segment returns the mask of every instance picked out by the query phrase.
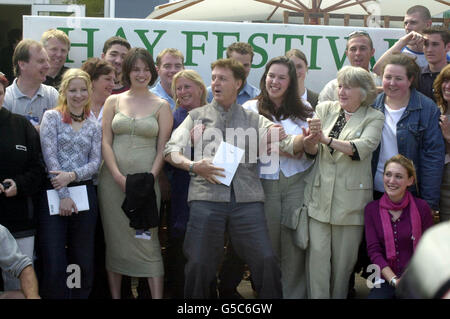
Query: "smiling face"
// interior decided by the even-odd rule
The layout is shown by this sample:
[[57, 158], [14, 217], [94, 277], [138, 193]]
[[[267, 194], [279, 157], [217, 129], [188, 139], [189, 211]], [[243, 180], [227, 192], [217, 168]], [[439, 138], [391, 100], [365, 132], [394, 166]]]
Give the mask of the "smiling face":
[[47, 42], [45, 48], [49, 58], [50, 67], [53, 69], [59, 70], [63, 67], [67, 57], [69, 50], [68, 45], [64, 42], [56, 38], [51, 38], [47, 40]]
[[414, 177], [409, 177], [407, 169], [398, 163], [394, 162], [390, 162], [386, 167], [383, 177], [384, 188], [386, 193], [393, 202], [400, 202], [402, 199], [408, 187], [414, 183]]
[[70, 111], [71, 112], [78, 115], [84, 111], [84, 108], [88, 102], [89, 98], [89, 93], [87, 85], [84, 79], [80, 78], [74, 78], [69, 83], [65, 93], [67, 100], [67, 105]]
[[391, 64], [387, 64], [384, 70], [383, 77], [383, 90], [388, 97], [395, 100], [400, 100], [409, 94], [411, 84], [414, 79], [408, 79], [407, 75], [407, 71], [405, 67], [401, 65]]
[[182, 58], [168, 53], [162, 56], [160, 65], [157, 69], [161, 84], [164, 87], [170, 88], [172, 81], [174, 75], [181, 70], [184, 69]]
[[235, 78], [232, 71], [228, 68], [216, 66], [212, 71], [212, 78], [211, 87], [214, 99], [217, 102], [225, 108], [229, 108], [236, 100], [239, 90], [242, 84], [242, 80]]
[[287, 66], [279, 63], [275, 63], [270, 66], [266, 76], [265, 87], [268, 93], [270, 99], [274, 102], [277, 107], [280, 107], [290, 83], [289, 70]]
[[338, 86], [338, 95], [340, 106], [345, 110], [349, 112], [354, 112], [358, 109], [362, 102], [361, 89], [358, 87], [352, 87], [348, 85], [339, 83]]
[[101, 75], [96, 79], [92, 81], [92, 88], [94, 93], [97, 94], [101, 95], [105, 97], [105, 99], [111, 94], [114, 87], [115, 79], [115, 73], [116, 72], [112, 71], [108, 74], [103, 74]]
[[48, 56], [44, 48], [41, 48], [37, 46], [31, 46], [29, 50], [30, 56], [28, 62], [24, 61], [20, 61], [18, 62], [20, 69], [20, 76], [27, 79], [32, 81], [41, 83], [46, 80], [46, 76], [50, 66], [48, 60]]
[[152, 78], [150, 68], [143, 60], [139, 59], [137, 59], [131, 70], [129, 76], [132, 88], [133, 87], [146, 87], [148, 86], [151, 79]]
[[113, 65], [116, 71], [116, 74], [119, 75], [122, 73], [122, 65], [125, 55], [129, 52], [128, 48], [122, 45], [118, 44], [114, 44], [105, 52], [107, 53], [102, 53], [102, 58]]
[[181, 77], [176, 80], [175, 89], [176, 87], [176, 99], [178, 99], [178, 103], [186, 109], [190, 110], [201, 105], [201, 97], [203, 92], [201, 87], [198, 86], [195, 82], [191, 80], [186, 78]]
[[448, 78], [443, 81], [441, 86], [442, 90], [443, 99], [447, 102], [447, 105], [450, 105], [450, 78]]
[[348, 41], [346, 53], [347, 56], [351, 65], [357, 67], [361, 67], [367, 70], [369, 69], [370, 60], [373, 55], [375, 50], [371, 47], [369, 39], [365, 36], [358, 36], [352, 38]]

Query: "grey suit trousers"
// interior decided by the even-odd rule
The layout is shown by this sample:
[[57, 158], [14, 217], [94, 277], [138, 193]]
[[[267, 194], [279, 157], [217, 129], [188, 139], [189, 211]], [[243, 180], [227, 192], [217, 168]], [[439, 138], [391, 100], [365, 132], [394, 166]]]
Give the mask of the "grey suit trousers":
[[210, 283], [215, 277], [224, 252], [224, 232], [228, 231], [229, 237], [236, 252], [250, 268], [254, 284], [259, 298], [282, 298], [281, 281], [281, 274], [278, 260], [274, 252], [270, 241], [262, 202], [236, 203], [234, 195], [232, 190], [231, 202], [191, 201], [190, 215], [183, 248], [187, 261], [185, 269], [185, 298], [210, 298]]

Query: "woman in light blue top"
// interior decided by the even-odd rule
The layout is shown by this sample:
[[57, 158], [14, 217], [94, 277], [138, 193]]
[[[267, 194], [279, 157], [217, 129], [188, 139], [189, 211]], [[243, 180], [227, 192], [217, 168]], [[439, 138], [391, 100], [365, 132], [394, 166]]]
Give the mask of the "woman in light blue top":
[[[298, 220], [298, 215], [303, 203], [304, 177], [313, 161], [302, 155], [295, 157], [277, 150], [271, 149], [269, 157], [264, 156], [260, 157], [260, 176], [265, 194], [265, 203], [264, 207], [270, 236], [273, 247], [280, 260], [283, 294], [284, 298], [306, 298], [305, 250], [298, 246], [295, 241], [297, 228], [297, 224], [293, 220]], [[306, 119], [313, 116], [313, 110], [309, 107], [305, 106], [299, 97], [296, 71], [294, 63], [285, 57], [277, 57], [268, 62], [260, 82], [261, 93], [257, 98], [244, 103], [243, 107], [263, 115], [275, 123], [282, 125], [286, 133], [296, 135], [304, 133], [302, 129], [308, 127]]]
[[[43, 298], [88, 298], [93, 282], [94, 233], [97, 216], [97, 198], [92, 182], [92, 177], [98, 170], [101, 159], [101, 126], [90, 116], [91, 82], [88, 74], [80, 69], [71, 69], [66, 71], [61, 82], [58, 106], [53, 110], [47, 111], [44, 115], [41, 126], [41, 143], [43, 155], [50, 177], [47, 189], [55, 189], [59, 199], [59, 209], [57, 215], [50, 215], [47, 195], [43, 198], [39, 214], [38, 227], [38, 235], [42, 269], [41, 294]], [[79, 211], [73, 195], [70, 191], [71, 186], [81, 186], [86, 188], [89, 205], [89, 209], [85, 211]], [[72, 268], [68, 269], [68, 265], [76, 265]]]

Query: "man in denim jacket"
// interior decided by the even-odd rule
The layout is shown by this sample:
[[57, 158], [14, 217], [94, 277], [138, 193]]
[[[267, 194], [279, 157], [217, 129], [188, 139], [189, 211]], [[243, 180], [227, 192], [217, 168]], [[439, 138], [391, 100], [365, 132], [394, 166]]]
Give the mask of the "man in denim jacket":
[[[417, 172], [417, 182], [419, 189], [418, 195], [415, 187], [410, 188], [412, 193], [424, 199], [434, 211], [439, 209], [439, 204], [440, 188], [444, 163], [445, 149], [443, 137], [439, 127], [439, 120], [440, 112], [435, 103], [424, 95], [420, 93], [415, 89], [411, 87], [411, 95], [406, 109], [397, 124], [397, 136], [398, 152], [413, 161]], [[376, 99], [373, 106], [385, 113], [385, 93], [380, 93]], [[375, 175], [379, 158], [381, 145], [374, 151], [372, 159], [372, 171]]]

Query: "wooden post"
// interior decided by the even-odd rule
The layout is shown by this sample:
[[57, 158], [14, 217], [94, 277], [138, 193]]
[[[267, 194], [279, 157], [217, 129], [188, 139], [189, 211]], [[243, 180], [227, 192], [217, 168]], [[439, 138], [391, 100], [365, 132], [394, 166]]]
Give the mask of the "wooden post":
[[325, 13], [324, 16], [324, 25], [329, 25], [329, 20], [330, 16], [329, 13]]
[[287, 24], [288, 22], [289, 24], [289, 11], [285, 10], [283, 12], [283, 23]]
[[304, 14], [304, 22], [305, 26], [306, 24], [310, 24], [310, 19], [309, 14], [310, 13], [306, 12]]
[[364, 27], [367, 27], [368, 25], [367, 21], [369, 17], [368, 15], [364, 15], [364, 25], [363, 23]]
[[384, 16], [384, 28], [389, 28], [390, 22], [390, 17], [388, 16]]
[[349, 26], [350, 15], [349, 14], [345, 14], [344, 17], [344, 26]]

